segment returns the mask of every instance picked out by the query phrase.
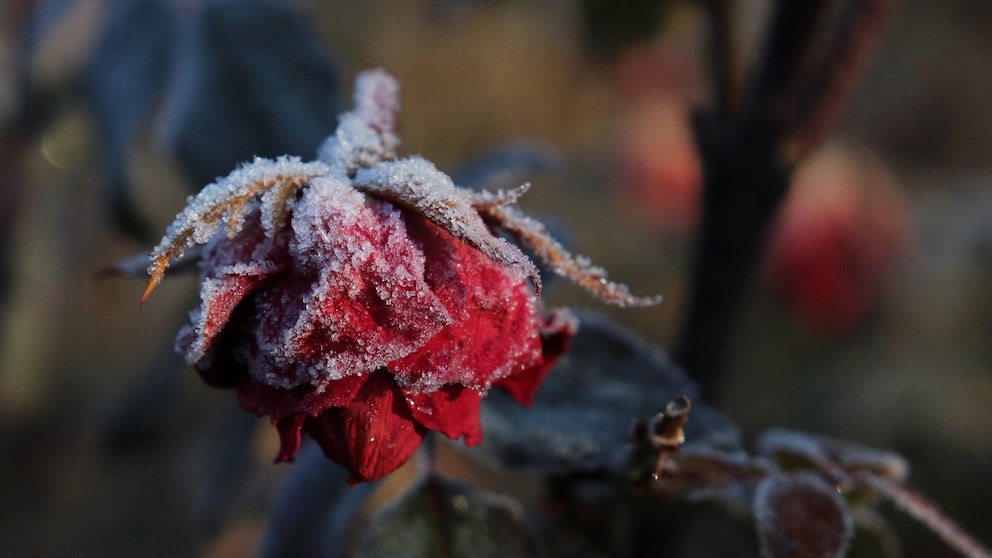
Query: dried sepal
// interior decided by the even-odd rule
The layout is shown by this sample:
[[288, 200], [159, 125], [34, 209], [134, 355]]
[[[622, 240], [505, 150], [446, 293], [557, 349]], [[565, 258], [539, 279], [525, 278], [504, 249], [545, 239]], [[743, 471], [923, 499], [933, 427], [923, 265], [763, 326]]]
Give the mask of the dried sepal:
[[631, 294], [627, 286], [609, 281], [605, 270], [593, 265], [586, 257], [573, 255], [552, 237], [542, 223], [525, 215], [514, 207], [489, 204], [485, 204], [475, 207], [487, 223], [494, 227], [505, 231], [530, 250], [555, 273], [569, 279], [603, 301], [620, 306], [649, 306], [661, 302], [661, 296], [645, 297], [638, 297]]
[[291, 199], [311, 180], [328, 172], [327, 164], [319, 162], [302, 163], [298, 157], [280, 157], [276, 161], [258, 158], [221, 179], [205, 187], [196, 195], [189, 199], [186, 207], [171, 224], [161, 242], [150, 254], [151, 264], [147, 269], [150, 279], [141, 300], [143, 304], [160, 282], [172, 261], [182, 256], [185, 248], [204, 244], [221, 231], [232, 237], [240, 231], [248, 214], [254, 209], [262, 207], [262, 222], [267, 234], [271, 235], [284, 216]]
[[328, 164], [334, 172], [350, 177], [360, 168], [368, 168], [381, 161], [395, 158], [395, 151], [401, 141], [395, 133], [396, 119], [400, 106], [400, 89], [398, 81], [380, 68], [360, 73], [356, 78], [354, 99], [355, 109], [342, 115], [336, 132], [326, 140], [319, 150], [318, 159]]
[[[358, 170], [352, 182], [355, 188], [367, 194], [415, 211], [467, 244], [478, 249], [493, 260], [521, 270], [534, 281], [539, 293], [541, 283], [537, 268], [521, 250], [505, 240], [495, 236], [486, 225], [473, 203], [474, 199], [470, 191], [456, 187], [450, 178], [425, 159], [415, 157], [394, 161], [382, 162], [371, 168]], [[503, 194], [503, 201], [508, 204], [513, 195]]]

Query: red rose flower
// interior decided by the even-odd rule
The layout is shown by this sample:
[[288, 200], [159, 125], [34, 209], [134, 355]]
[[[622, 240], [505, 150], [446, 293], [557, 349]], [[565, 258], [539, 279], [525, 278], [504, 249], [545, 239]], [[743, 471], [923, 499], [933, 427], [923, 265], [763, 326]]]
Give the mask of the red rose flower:
[[544, 376], [567, 347], [577, 325], [566, 311], [543, 313], [536, 295], [541, 285], [534, 266], [518, 248], [493, 233], [499, 229], [519, 239], [561, 271], [608, 300], [624, 305], [653, 302], [630, 296], [623, 287], [607, 282], [602, 271], [567, 253], [538, 224], [509, 207], [523, 191], [475, 193], [455, 187], [451, 180], [423, 158], [396, 159], [393, 129], [398, 100], [396, 83], [384, 72], [368, 72], [357, 79], [356, 110], [343, 116], [338, 130], [322, 147], [319, 161], [307, 164], [286, 156], [275, 161], [257, 160], [204, 189], [181, 213], [153, 254], [147, 298], [170, 262], [187, 247], [200, 243], [201, 304], [177, 339], [177, 347], [210, 385], [235, 388], [243, 408], [272, 418], [283, 442], [277, 460], [288, 460], [298, 451], [302, 432], [308, 432], [329, 457], [349, 470], [353, 482], [379, 479], [405, 463], [430, 429], [472, 445], [481, 442], [480, 402], [491, 387], [501, 387], [522, 403], [530, 404]]

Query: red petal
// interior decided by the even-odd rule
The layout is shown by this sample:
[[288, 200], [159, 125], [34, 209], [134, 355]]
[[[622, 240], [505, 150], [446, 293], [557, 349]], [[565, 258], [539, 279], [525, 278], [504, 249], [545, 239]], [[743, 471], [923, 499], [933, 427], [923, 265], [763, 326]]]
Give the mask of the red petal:
[[262, 415], [268, 415], [275, 419], [301, 413], [313, 416], [333, 407], [345, 407], [349, 405], [370, 375], [356, 375], [343, 378], [329, 383], [323, 391], [319, 392], [310, 386], [287, 389], [269, 386], [255, 381], [245, 381], [238, 388], [238, 401], [244, 409]]
[[439, 431], [454, 440], [464, 436], [465, 445], [472, 446], [481, 442], [483, 437], [480, 415], [480, 407], [482, 396], [478, 391], [458, 385], [450, 385], [430, 393], [424, 393], [406, 396], [406, 401], [410, 408], [415, 419], [428, 429]]
[[561, 356], [566, 353], [577, 330], [578, 324], [575, 318], [566, 310], [561, 310], [553, 312], [541, 327], [542, 360], [519, 373], [503, 379], [497, 385], [523, 404], [529, 406], [533, 403], [534, 398], [544, 378], [550, 370], [554, 368]]
[[279, 433], [281, 446], [278, 454], [275, 459], [275, 463], [291, 460], [299, 450], [301, 443], [301, 431], [306, 415], [302, 414], [297, 414], [279, 418], [273, 418], [272, 421]]
[[328, 457], [346, 468], [351, 474], [351, 481], [356, 482], [377, 480], [395, 470], [408, 460], [419, 446], [427, 429], [415, 421], [399, 387], [387, 371], [381, 369], [370, 376], [347, 408], [331, 408], [314, 417], [308, 417], [303, 426], [321, 446]]
[[387, 367], [415, 390], [433, 391], [446, 384], [455, 384], [485, 390], [495, 381], [539, 361], [541, 352], [535, 299], [531, 287], [522, 275], [496, 262], [422, 218], [408, 215], [407, 226], [411, 236], [419, 241], [427, 258], [425, 278], [454, 321], [439, 332], [426, 344], [414, 353], [390, 363]]

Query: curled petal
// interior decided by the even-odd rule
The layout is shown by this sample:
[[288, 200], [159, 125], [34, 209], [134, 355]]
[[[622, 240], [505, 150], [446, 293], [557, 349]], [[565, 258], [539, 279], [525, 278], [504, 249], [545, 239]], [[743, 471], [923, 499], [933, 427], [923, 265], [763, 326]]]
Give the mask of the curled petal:
[[279, 283], [258, 293], [253, 300], [257, 307], [252, 341], [245, 348], [252, 378], [264, 383], [290, 388], [306, 384], [322, 389], [325, 384], [353, 374], [363, 374], [417, 351], [452, 320], [441, 301], [426, 280], [425, 257], [418, 244], [409, 237], [401, 211], [382, 201], [365, 199], [363, 194], [342, 187], [343, 192], [333, 188], [309, 190], [293, 215], [293, 270], [279, 278]]
[[217, 336], [226, 325], [235, 309], [251, 294], [268, 282], [272, 276], [284, 271], [287, 261], [278, 255], [286, 253], [285, 235], [281, 235], [276, 239], [266, 237], [259, 228], [249, 227], [233, 238], [218, 238], [203, 252], [201, 265], [205, 270], [201, 285], [201, 307], [191, 313], [191, 323], [182, 329], [177, 339], [177, 349], [184, 353], [189, 364], [196, 363], [203, 358]]

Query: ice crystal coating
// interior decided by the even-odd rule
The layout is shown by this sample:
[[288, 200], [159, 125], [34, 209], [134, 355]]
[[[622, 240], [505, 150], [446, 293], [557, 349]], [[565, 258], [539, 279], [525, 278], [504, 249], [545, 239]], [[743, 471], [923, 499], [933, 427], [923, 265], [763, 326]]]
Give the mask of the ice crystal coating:
[[337, 130], [321, 147], [318, 161], [305, 163], [294, 157], [253, 161], [203, 189], [177, 217], [152, 254], [145, 300], [161, 279], [172, 260], [200, 244], [201, 302], [177, 337], [177, 348], [211, 385], [236, 388], [242, 407], [271, 418], [283, 441], [277, 460], [291, 459], [299, 447], [302, 432], [307, 431], [331, 458], [349, 469], [355, 482], [380, 478], [400, 466], [414, 452], [428, 429], [474, 445], [482, 440], [479, 405], [491, 386], [501, 387], [520, 402], [530, 404], [544, 376], [567, 347], [577, 325], [566, 311], [544, 312], [535, 294], [541, 283], [535, 266], [518, 248], [497, 235], [501, 230], [524, 241], [558, 270], [606, 300], [620, 304], [648, 303], [605, 279], [605, 273], [566, 252], [541, 226], [510, 207], [526, 189], [475, 193], [456, 187], [450, 178], [421, 157], [397, 159], [395, 125], [399, 101], [397, 82], [379, 69], [357, 76], [354, 110], [342, 116]]

